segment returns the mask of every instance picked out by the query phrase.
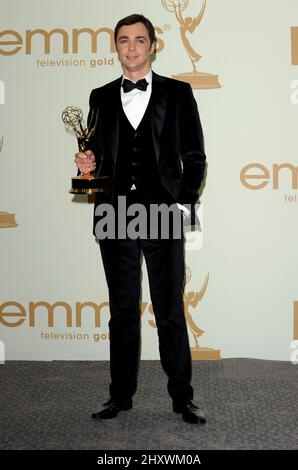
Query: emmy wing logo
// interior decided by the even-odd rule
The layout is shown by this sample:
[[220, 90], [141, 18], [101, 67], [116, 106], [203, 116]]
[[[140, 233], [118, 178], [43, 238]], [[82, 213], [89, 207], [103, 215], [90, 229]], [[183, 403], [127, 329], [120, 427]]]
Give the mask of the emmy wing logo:
[[189, 16], [184, 16], [184, 11], [188, 6], [190, 0], [161, 0], [164, 8], [168, 11], [174, 14], [180, 26], [180, 32], [183, 45], [192, 65], [192, 71], [178, 74], [176, 75], [172, 75], [172, 78], [190, 83], [193, 89], [205, 89], [220, 88], [221, 86], [218, 79], [218, 75], [204, 72], [199, 72], [197, 69], [197, 63], [202, 57], [192, 46], [188, 36], [189, 34], [193, 34], [200, 24], [204, 14], [206, 6], [206, 0], [203, 0], [201, 8], [197, 16], [193, 18]]
[[[189, 349], [191, 349], [191, 355], [193, 360], [221, 360], [220, 350], [207, 347], [200, 346], [199, 342], [199, 338], [204, 334], [204, 330], [201, 329], [194, 320], [193, 316], [190, 312], [190, 308], [195, 309], [200, 301], [201, 301], [206, 291], [209, 279], [209, 275], [207, 275], [203, 284], [199, 292], [195, 292], [191, 291], [184, 294], [184, 302], [185, 316], [187, 324], [194, 339], [195, 345]], [[191, 277], [191, 271], [189, 267], [186, 267], [186, 283], [188, 283]]]
[[[192, 360], [221, 360], [221, 350], [212, 348], [200, 346], [199, 342], [199, 338], [204, 334], [204, 330], [199, 327], [194, 319], [194, 314], [189, 311], [195, 309], [203, 298], [207, 288], [209, 279], [209, 275], [208, 273], [201, 288], [198, 292], [191, 291], [184, 294], [183, 298], [184, 306], [184, 313], [188, 328], [193, 337], [194, 341], [194, 346], [190, 347]], [[191, 270], [187, 265], [185, 271], [185, 285], [190, 281], [191, 277]], [[150, 320], [148, 324], [154, 328], [157, 328], [155, 321]], [[149, 307], [150, 314], [154, 315], [154, 312], [152, 304]]]
[[[5, 212], [0, 211], [0, 228], [5, 228], [16, 227], [17, 225], [16, 221], [15, 220], [15, 214], [12, 214]], [[3, 146], [4, 138], [2, 137], [4, 136], [0, 137], [0, 153], [1, 153]]]

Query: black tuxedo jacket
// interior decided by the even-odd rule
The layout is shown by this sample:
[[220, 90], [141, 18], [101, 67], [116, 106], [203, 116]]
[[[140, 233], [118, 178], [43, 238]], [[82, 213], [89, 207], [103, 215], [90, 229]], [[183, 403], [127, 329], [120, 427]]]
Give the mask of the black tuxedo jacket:
[[[184, 204], [194, 204], [198, 198], [198, 191], [204, 176], [206, 158], [204, 150], [203, 134], [196, 102], [190, 84], [158, 75], [153, 72], [152, 79], [151, 110], [151, 126], [154, 148], [162, 185], [168, 191], [175, 201]], [[88, 123], [93, 109], [98, 109], [98, 125], [89, 147], [95, 153], [97, 168], [101, 167], [99, 173], [106, 174], [110, 177], [109, 192], [96, 194], [96, 205], [102, 202], [111, 202], [113, 197], [116, 161], [118, 152], [119, 132], [119, 112], [122, 106], [120, 92], [122, 77], [92, 91], [90, 97], [90, 109]]]

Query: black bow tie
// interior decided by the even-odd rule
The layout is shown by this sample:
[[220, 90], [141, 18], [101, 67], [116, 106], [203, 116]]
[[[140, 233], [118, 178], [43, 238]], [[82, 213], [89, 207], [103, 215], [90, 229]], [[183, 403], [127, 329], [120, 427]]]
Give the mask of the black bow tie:
[[135, 88], [140, 89], [138, 90], [146, 91], [148, 84], [148, 83], [144, 77], [143, 79], [139, 80], [135, 83], [127, 79], [124, 79], [122, 85], [124, 92], [125, 93], [129, 92]]

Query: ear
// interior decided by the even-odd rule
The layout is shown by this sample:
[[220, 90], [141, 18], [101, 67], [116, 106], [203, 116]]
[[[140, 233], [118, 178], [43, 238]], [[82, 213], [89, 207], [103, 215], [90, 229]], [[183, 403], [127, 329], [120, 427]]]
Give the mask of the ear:
[[152, 54], [156, 52], [156, 42], [153, 42], [150, 48], [150, 54]]

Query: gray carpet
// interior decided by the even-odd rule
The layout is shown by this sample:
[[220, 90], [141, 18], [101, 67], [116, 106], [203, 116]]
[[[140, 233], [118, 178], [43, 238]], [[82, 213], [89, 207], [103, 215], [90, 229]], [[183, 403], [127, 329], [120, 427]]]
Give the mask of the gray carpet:
[[258, 449], [298, 449], [298, 367], [287, 362], [250, 359], [225, 359], [221, 361], [193, 361], [193, 382], [196, 400], [204, 408], [208, 422], [203, 427], [184, 423], [180, 416], [171, 411], [171, 404], [166, 389], [166, 378], [159, 361], [141, 361], [139, 387], [134, 399], [134, 410], [121, 412], [116, 419], [98, 422], [90, 419], [90, 414], [100, 408], [100, 404], [106, 400], [109, 381], [109, 362], [74, 361], [33, 362], [25, 361], [10, 361], [0, 367], [0, 423], [0, 449], [90, 449], [98, 450], [133, 449], [149, 450]]

